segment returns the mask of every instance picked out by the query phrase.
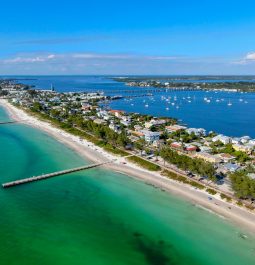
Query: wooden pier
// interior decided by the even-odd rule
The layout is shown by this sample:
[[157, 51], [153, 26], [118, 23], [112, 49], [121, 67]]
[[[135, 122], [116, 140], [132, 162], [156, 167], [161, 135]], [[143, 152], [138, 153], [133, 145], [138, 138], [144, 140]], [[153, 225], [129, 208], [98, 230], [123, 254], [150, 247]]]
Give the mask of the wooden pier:
[[40, 176], [35, 176], [28, 178], [23, 179], [10, 182], [2, 184], [3, 189], [4, 188], [8, 188], [24, 184], [36, 181], [38, 181], [54, 177], [67, 174], [85, 170], [101, 166], [112, 162], [113, 161], [108, 161], [108, 162], [93, 164], [81, 167], [74, 168], [60, 171], [55, 172], [47, 174], [39, 175]]
[[9, 124], [17, 123], [19, 121], [9, 121], [5, 122], [0, 122], [0, 125]]

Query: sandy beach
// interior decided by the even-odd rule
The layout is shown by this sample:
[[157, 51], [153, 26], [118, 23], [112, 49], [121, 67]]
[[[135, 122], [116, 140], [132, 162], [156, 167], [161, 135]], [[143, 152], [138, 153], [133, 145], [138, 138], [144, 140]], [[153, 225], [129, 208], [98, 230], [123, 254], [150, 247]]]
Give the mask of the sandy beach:
[[44, 131], [59, 141], [72, 149], [87, 160], [98, 163], [115, 160], [106, 166], [105, 165], [106, 170], [111, 170], [134, 177], [146, 183], [162, 190], [162, 192], [166, 191], [185, 199], [192, 203], [194, 205], [201, 206], [238, 225], [239, 227], [252, 232], [255, 232], [255, 214], [245, 209], [233, 204], [222, 200], [219, 195], [211, 196], [213, 200], [208, 200], [208, 195], [205, 191], [201, 191], [184, 184], [176, 182], [163, 176], [158, 173], [151, 172], [141, 168], [122, 157], [115, 156], [106, 152], [101, 148], [92, 143], [80, 138], [67, 133], [57, 128], [46, 122], [38, 120], [37, 118], [31, 116], [7, 102], [8, 101], [0, 98], [0, 104], [7, 111], [11, 118], [20, 122]]

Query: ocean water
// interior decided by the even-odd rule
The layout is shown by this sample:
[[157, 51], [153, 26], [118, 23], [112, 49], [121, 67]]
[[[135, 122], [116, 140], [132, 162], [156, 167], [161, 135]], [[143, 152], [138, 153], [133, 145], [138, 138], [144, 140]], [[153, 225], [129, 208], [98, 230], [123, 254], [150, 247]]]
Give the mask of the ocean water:
[[[255, 236], [231, 224], [214, 214], [195, 206], [188, 202], [127, 176], [98, 168], [90, 170], [58, 177], [8, 189], [0, 189], [0, 243], [0, 265], [80, 265], [84, 264], [103, 265], [141, 265], [145, 264], [152, 265], [227, 265], [255, 265]], [[13, 124], [9, 125], [0, 125], [0, 175], [1, 183], [57, 170], [84, 165], [89, 163], [72, 151], [43, 132], [24, 125]], [[0, 107], [0, 121], [5, 121], [9, 118]], [[248, 235], [248, 239], [241, 239], [240, 232]]]
[[[207, 93], [202, 91], [181, 92], [173, 92], [169, 91], [161, 93], [154, 93], [152, 97], [143, 97], [133, 98], [132, 101], [120, 100], [113, 101], [110, 105], [110, 107], [132, 112], [139, 112], [145, 114], [149, 114], [157, 116], [165, 116], [179, 119], [182, 123], [186, 124], [190, 127], [204, 128], [208, 131], [212, 130], [221, 133], [231, 136], [241, 136], [248, 135], [255, 138], [255, 93], [247, 93], [211, 92]], [[134, 93], [123, 93], [118, 91], [122, 89], [129, 90], [141, 90], [144, 88], [136, 87], [128, 87], [123, 83], [117, 82], [106, 76], [22, 76], [20, 81], [27, 84], [32, 85], [39, 89], [48, 89], [53, 85], [57, 91], [63, 92], [74, 91], [104, 91], [106, 95], [134, 95]], [[248, 81], [244, 79], [236, 77], [232, 77], [232, 79], [216, 80], [219, 81], [226, 81], [230, 82], [237, 81]], [[171, 97], [170, 103], [175, 103], [174, 106], [161, 100], [161, 96]], [[192, 79], [188, 81], [205, 82], [216, 82], [208, 77], [207, 79], [197, 81]], [[210, 99], [211, 103], [205, 103], [204, 97]], [[254, 78], [250, 78], [249, 81], [254, 81]], [[233, 106], [228, 106], [229, 101]], [[140, 95], [144, 93], [136, 93], [135, 94]], [[176, 101], [173, 101], [174, 97], [176, 97]], [[148, 107], [144, 106], [148, 103]]]

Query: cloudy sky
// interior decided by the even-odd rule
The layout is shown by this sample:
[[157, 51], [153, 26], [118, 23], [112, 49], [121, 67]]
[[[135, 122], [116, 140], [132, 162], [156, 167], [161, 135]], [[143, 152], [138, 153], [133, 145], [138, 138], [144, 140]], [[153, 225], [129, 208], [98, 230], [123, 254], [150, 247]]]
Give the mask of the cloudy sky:
[[241, 1], [197, 0], [161, 0], [157, 1], [133, 0], [120, 1], [115, 0], [101, 1], [74, 0], [68, 1], [45, 0], [40, 2], [26, 0], [20, 1], [14, 0], [1, 3], [0, 44], [0, 75], [35, 74], [255, 74], [255, 2], [245, 0]]

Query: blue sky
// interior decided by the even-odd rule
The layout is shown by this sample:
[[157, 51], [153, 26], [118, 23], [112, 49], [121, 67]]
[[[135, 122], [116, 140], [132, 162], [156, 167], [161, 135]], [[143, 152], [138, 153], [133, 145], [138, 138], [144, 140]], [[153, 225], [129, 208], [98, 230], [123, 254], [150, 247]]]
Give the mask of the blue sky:
[[241, 1], [217, 0], [212, 1], [204, 0], [181, 1], [171, 0], [148, 1], [142, 0], [117, 1], [113, 0], [103, 1], [83, 1], [79, 0], [67, 1], [44, 0], [40, 2], [25, 0], [21, 1], [13, 0], [1, 4], [0, 43], [0, 75], [15, 74], [255, 74], [255, 2], [245, 0]]

